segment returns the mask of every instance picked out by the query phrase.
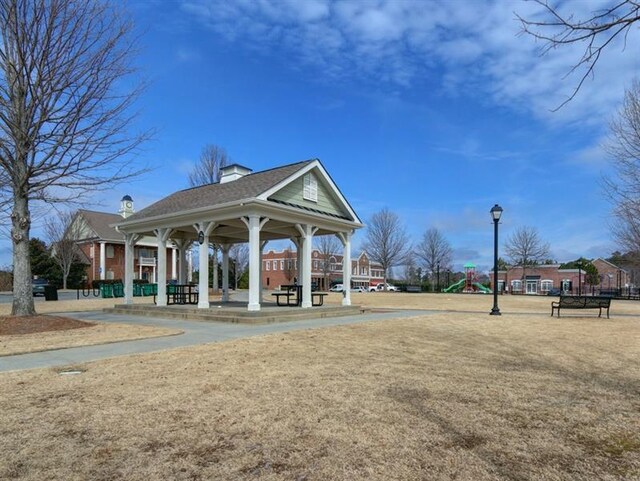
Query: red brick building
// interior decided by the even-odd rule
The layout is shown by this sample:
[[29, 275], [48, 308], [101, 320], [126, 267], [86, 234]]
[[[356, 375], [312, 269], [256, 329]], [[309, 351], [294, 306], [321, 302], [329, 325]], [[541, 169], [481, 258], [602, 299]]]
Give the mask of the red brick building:
[[[559, 264], [528, 266], [523, 274], [523, 267], [511, 267], [506, 271], [498, 271], [498, 291], [515, 294], [545, 295], [552, 289], [559, 289], [564, 293], [592, 292], [592, 286], [586, 283], [586, 271], [582, 269], [561, 269]], [[598, 270], [600, 281], [599, 289], [617, 289], [629, 287], [629, 272], [603, 259], [599, 258], [591, 261]], [[490, 281], [493, 286], [493, 271], [490, 271]]]
[[[262, 255], [262, 286], [267, 289], [275, 289], [282, 285], [292, 284], [298, 279], [297, 268], [298, 259], [296, 250], [290, 249], [279, 251], [269, 250]], [[331, 254], [326, 260], [318, 249], [313, 249], [312, 254], [312, 284], [317, 285], [320, 290], [328, 290], [333, 284], [342, 282], [343, 256], [339, 254]], [[364, 251], [356, 258], [351, 261], [352, 270], [351, 287], [367, 287], [383, 282], [383, 271], [380, 265], [369, 260], [368, 255]], [[325, 282], [325, 271], [327, 275], [328, 282]]]
[[[87, 267], [86, 273], [88, 283], [97, 280], [105, 280], [124, 279], [124, 240], [123, 235], [111, 226], [133, 212], [133, 201], [128, 195], [122, 198], [120, 214], [116, 214], [80, 209], [77, 213], [72, 225], [72, 232], [83, 255], [83, 260]], [[153, 237], [144, 237], [136, 243], [134, 261], [134, 279], [144, 279], [150, 282], [157, 282], [157, 243]], [[175, 249], [167, 248], [167, 280], [177, 278]]]

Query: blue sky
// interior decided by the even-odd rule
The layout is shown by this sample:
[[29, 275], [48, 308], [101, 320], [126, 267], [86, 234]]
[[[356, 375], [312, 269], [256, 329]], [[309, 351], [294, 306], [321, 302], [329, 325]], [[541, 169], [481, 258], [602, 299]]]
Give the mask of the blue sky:
[[[579, 78], [566, 74], [581, 52], [574, 48], [556, 50], [541, 58], [539, 42], [522, 35], [514, 11], [526, 16], [539, 16], [539, 8], [527, 1], [474, 2], [282, 0], [131, 2], [127, 4], [140, 36], [138, 67], [151, 84], [140, 100], [139, 127], [158, 130], [136, 160], [154, 167], [145, 177], [95, 196], [87, 207], [116, 212], [123, 194], [131, 194], [137, 210], [176, 190], [187, 187], [187, 174], [207, 142], [225, 147], [233, 161], [258, 170], [315, 157], [320, 159], [364, 221], [385, 206], [398, 213], [416, 243], [428, 227], [437, 226], [454, 246], [456, 266], [472, 260], [485, 270], [492, 262], [492, 227], [488, 211], [495, 202], [503, 206], [502, 239], [519, 226], [534, 226], [551, 245], [553, 257], [561, 261], [583, 256], [607, 255], [616, 248], [608, 232], [609, 209], [600, 186], [601, 175], [610, 167], [602, 148], [608, 124], [622, 100], [624, 89], [640, 71], [640, 36], [635, 28], [625, 45], [613, 44], [577, 97], [558, 112], [550, 111], [569, 95]], [[564, 2], [562, 9], [584, 16], [603, 2]], [[2, 264], [10, 263], [9, 242], [0, 244]], [[364, 238], [363, 231], [356, 237], [356, 246]]]

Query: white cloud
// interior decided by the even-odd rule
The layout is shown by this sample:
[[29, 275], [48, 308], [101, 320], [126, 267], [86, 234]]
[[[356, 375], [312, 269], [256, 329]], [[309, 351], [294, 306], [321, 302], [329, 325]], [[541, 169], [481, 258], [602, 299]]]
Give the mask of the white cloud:
[[[242, 0], [231, 2], [216, 0], [190, 0], [182, 5], [184, 10], [230, 41], [242, 40], [249, 47], [267, 51], [275, 45], [285, 48], [294, 60], [305, 66], [316, 66], [327, 76], [340, 78], [358, 76], [401, 86], [416, 85], [424, 77], [434, 78], [434, 70], [440, 80], [442, 91], [452, 95], [465, 95], [470, 85], [481, 88], [491, 102], [530, 112], [550, 122], [586, 122], [597, 126], [621, 100], [624, 88], [639, 68], [640, 33], [638, 29], [630, 31], [625, 45], [621, 40], [612, 44], [601, 59], [594, 78], [586, 81], [580, 94], [569, 105], [555, 113], [550, 112], [569, 96], [579, 80], [581, 71], [565, 77], [571, 67], [582, 54], [580, 45], [562, 47], [540, 57], [541, 44], [520, 33], [521, 28], [514, 11], [527, 18], [537, 18], [542, 8], [533, 2], [508, 1], [472, 2], [414, 2], [395, 0], [369, 0], [355, 1], [333, 0]], [[574, 1], [561, 3], [561, 10], [575, 14], [575, 18], [584, 18], [600, 4]]]

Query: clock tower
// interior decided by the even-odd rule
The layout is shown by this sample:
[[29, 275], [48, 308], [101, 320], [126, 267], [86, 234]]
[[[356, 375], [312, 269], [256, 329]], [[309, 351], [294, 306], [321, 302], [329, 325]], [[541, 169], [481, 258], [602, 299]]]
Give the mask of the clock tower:
[[129, 195], [125, 195], [121, 200], [121, 204], [120, 209], [118, 212], [123, 218], [126, 218], [134, 213], [133, 204], [133, 199]]

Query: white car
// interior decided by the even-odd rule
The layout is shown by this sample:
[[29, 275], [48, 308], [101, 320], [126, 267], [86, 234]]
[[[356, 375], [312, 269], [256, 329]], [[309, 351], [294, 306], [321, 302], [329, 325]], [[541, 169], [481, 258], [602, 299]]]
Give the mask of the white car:
[[362, 292], [360, 293], [366, 292], [365, 288], [361, 286], [359, 286], [351, 289], [352, 292]]
[[[379, 285], [369, 287], [369, 292], [380, 292], [384, 290], [384, 283], [377, 284]], [[395, 286], [388, 284], [387, 285], [387, 291], [392, 292], [396, 292], [400, 290]]]
[[342, 284], [336, 284], [329, 289], [329, 291], [334, 292], [341, 292], [345, 289], [344, 288]]

